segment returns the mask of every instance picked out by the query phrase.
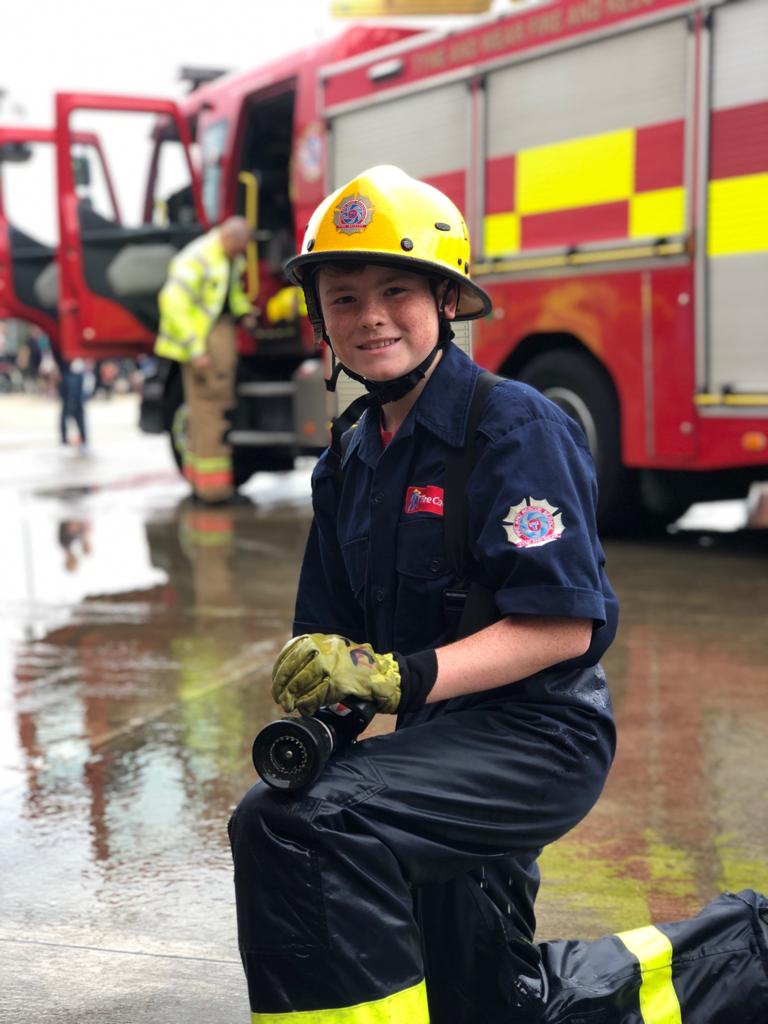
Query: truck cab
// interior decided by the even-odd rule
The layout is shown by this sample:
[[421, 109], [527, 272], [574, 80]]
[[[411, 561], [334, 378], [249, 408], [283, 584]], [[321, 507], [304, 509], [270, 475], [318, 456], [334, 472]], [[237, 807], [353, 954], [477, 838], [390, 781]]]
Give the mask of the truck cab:
[[[57, 95], [55, 131], [60, 239], [57, 254], [59, 289], [55, 313], [63, 354], [98, 357], [151, 355], [157, 323], [157, 298], [171, 257], [191, 239], [232, 214], [245, 215], [254, 230], [254, 241], [247, 254], [246, 290], [259, 316], [255, 330], [240, 330], [237, 399], [228, 439], [233, 446], [235, 478], [239, 485], [256, 470], [291, 468], [298, 453], [317, 453], [326, 445], [329, 410], [323, 384], [323, 361], [304, 319], [301, 297], [283, 275], [283, 264], [295, 251], [310, 213], [325, 194], [328, 139], [318, 108], [318, 77], [323, 66], [402, 40], [414, 29], [357, 26], [330, 40], [245, 72], [208, 81], [179, 101], [71, 93]], [[146, 381], [141, 416], [143, 430], [168, 432], [177, 462], [181, 461], [186, 419], [178, 364], [160, 360], [156, 374]], [[112, 179], [106, 179], [99, 163], [83, 159], [77, 142], [84, 132], [99, 136]]]

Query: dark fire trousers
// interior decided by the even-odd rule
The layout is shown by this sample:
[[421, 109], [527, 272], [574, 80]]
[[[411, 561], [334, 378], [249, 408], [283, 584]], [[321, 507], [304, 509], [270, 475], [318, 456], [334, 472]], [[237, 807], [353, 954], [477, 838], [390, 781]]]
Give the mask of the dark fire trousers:
[[[348, 1006], [343, 1021], [400, 1020], [400, 1016], [375, 1016], [366, 1006], [426, 981], [430, 1024], [509, 1024], [539, 1020], [546, 998], [546, 976], [533, 941], [538, 852], [570, 830], [587, 814], [603, 788], [615, 749], [615, 731], [601, 668], [574, 670], [573, 689], [584, 693], [580, 706], [510, 699], [511, 686], [472, 707], [463, 700], [430, 706], [404, 729], [360, 742], [330, 763], [312, 789], [292, 796], [257, 784], [245, 797], [230, 820], [240, 946], [254, 1019], [270, 1022], [272, 1014], [297, 1014]], [[402, 1024], [427, 1024], [426, 1014]]]

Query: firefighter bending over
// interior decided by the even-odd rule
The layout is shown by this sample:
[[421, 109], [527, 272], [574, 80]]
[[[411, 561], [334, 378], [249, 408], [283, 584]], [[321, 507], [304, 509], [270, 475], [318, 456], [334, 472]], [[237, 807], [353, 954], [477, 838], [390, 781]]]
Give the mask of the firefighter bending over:
[[244, 255], [252, 231], [244, 217], [231, 217], [182, 249], [170, 263], [167, 280], [159, 296], [160, 322], [155, 347], [155, 354], [181, 363], [184, 398], [188, 413], [186, 438], [181, 441], [184, 474], [197, 501], [216, 504], [233, 500], [235, 496], [231, 447], [222, 440], [227, 427], [226, 412], [234, 406], [237, 352], [235, 323], [255, 326], [254, 310], [243, 289]]
[[[319, 205], [288, 273], [304, 288], [310, 318], [343, 370], [363, 382], [371, 397], [336, 470], [333, 451], [325, 451], [313, 473], [313, 519], [300, 578], [292, 639], [273, 669], [273, 696], [284, 709], [308, 713], [353, 693], [398, 716], [396, 731], [357, 743], [330, 762], [316, 784], [297, 794], [256, 785], [243, 800], [231, 820], [239, 936], [254, 1022], [332, 1024], [507, 1024], [540, 1020], [547, 981], [533, 937], [538, 853], [581, 821], [599, 797], [612, 761], [615, 741], [610, 699], [598, 660], [613, 639], [618, 611], [595, 530], [595, 478], [590, 452], [579, 426], [527, 385], [499, 380], [487, 394], [474, 435], [474, 462], [458, 495], [446, 481], [446, 467], [463, 448], [479, 368], [452, 343], [451, 321], [488, 315], [491, 299], [469, 278], [469, 235], [459, 211], [444, 194], [392, 167], [377, 167], [354, 179]], [[444, 528], [447, 502], [467, 503], [465, 543], [470, 576], [488, 594], [487, 615], [459, 640], [450, 601], [463, 582], [453, 577]]]

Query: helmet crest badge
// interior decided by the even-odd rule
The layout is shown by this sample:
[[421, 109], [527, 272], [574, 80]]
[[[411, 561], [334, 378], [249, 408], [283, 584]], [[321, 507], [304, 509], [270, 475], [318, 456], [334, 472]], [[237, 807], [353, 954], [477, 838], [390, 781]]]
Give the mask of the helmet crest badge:
[[337, 231], [344, 234], [351, 234], [364, 231], [371, 222], [374, 212], [374, 207], [369, 198], [358, 193], [345, 196], [335, 208], [333, 218]]

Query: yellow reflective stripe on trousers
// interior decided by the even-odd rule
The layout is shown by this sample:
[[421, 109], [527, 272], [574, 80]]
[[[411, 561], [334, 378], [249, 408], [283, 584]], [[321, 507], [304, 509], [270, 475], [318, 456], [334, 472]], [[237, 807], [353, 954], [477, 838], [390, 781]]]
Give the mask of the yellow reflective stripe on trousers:
[[641, 984], [639, 992], [640, 1009], [644, 1024], [682, 1024], [680, 1005], [672, 981], [672, 946], [668, 937], [656, 927], [648, 926], [643, 928], [615, 934], [638, 959], [641, 972]]
[[413, 987], [375, 1001], [339, 1008], [281, 1013], [252, 1013], [252, 1024], [429, 1024], [429, 1018], [425, 983], [423, 981]]
[[230, 455], [206, 457], [196, 456], [193, 452], [184, 451], [184, 463], [195, 469], [198, 473], [215, 473], [229, 470], [231, 467], [231, 460]]

